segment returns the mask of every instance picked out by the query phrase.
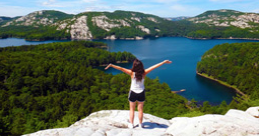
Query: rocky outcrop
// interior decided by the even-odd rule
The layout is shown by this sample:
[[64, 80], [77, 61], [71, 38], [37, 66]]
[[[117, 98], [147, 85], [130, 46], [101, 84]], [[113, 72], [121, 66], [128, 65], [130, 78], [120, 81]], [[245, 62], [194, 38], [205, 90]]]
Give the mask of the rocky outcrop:
[[151, 17], [147, 17], [147, 20], [152, 21], [156, 23], [159, 23], [155, 18]]
[[[258, 136], [259, 134], [259, 119], [254, 117], [247, 112], [245, 112], [238, 110], [233, 110], [233, 109], [228, 111], [225, 115], [206, 115], [198, 117], [188, 118], [180, 117], [182, 118], [174, 118], [169, 121], [173, 124], [167, 129], [166, 133], [167, 132], [174, 135], [175, 136], [208, 136], [206, 135], [213, 136], [224, 136], [222, 135], [231, 136], [242, 136], [240, 135]], [[258, 107], [254, 107], [253, 109], [257, 109], [257, 114], [259, 113], [258, 109], [259, 109]]]
[[7, 26], [16, 24], [19, 25], [27, 26], [36, 25], [36, 26], [39, 25], [49, 25], [53, 24], [54, 20], [58, 18], [53, 18], [41, 17], [41, 15], [43, 15], [45, 11], [36, 11], [34, 12], [33, 12], [25, 16], [23, 16], [13, 21], [8, 22], [4, 25], [1, 27], [5, 27]]
[[[127, 39], [131, 40], [137, 39], [139, 40], [157, 33], [166, 33], [159, 29], [164, 27], [159, 24], [160, 23], [167, 22], [167, 20], [151, 15], [136, 12], [124, 11], [116, 11], [112, 13], [106, 12], [88, 12], [80, 13], [76, 15], [68, 14], [59, 11], [51, 10], [43, 10], [39, 11], [33, 12], [25, 16], [13, 18], [6, 18], [0, 17], [0, 28], [5, 27], [12, 28], [18, 26], [22, 28], [24, 27], [28, 28], [28, 35], [32, 35], [37, 32], [40, 33], [44, 32], [44, 35], [39, 35], [40, 39], [44, 39], [47, 37], [56, 38], [71, 38], [72, 40], [77, 39], [91, 39], [95, 38], [102, 39]], [[37, 31], [29, 32], [36, 28], [40, 28], [44, 31]], [[58, 36], [54, 36], [52, 35], [57, 32]], [[11, 33], [16, 33], [16, 31], [11, 31]], [[131, 31], [128, 34], [127, 31]], [[53, 33], [48, 32], [53, 31]], [[143, 31], [144, 33], [139, 32]], [[19, 29], [16, 30], [19, 31]]]
[[[255, 27], [254, 23], [255, 24], [259, 25], [259, 14], [251, 13], [244, 13], [236, 11], [220, 10], [218, 11], [214, 11], [216, 12], [207, 15], [195, 17], [188, 19], [188, 20], [193, 22], [196, 23], [205, 23], [209, 25], [222, 26], [226, 27], [231, 26], [233, 26], [241, 28], [251, 28]], [[228, 16], [227, 12], [232, 12], [231, 15], [232, 16]], [[225, 13], [227, 14], [224, 14]]]
[[145, 26], [139, 25], [136, 27], [142, 30], [140, 31], [146, 32], [144, 33], [150, 34], [150, 30], [149, 29], [144, 27]]
[[[24, 136], [44, 136], [48, 135], [55, 136], [151, 136], [160, 136], [164, 135], [171, 136], [220, 136], [224, 135], [231, 136], [239, 136], [243, 135], [254, 136], [259, 136], [259, 119], [257, 118], [259, 115], [259, 107], [250, 107], [247, 111], [233, 110], [235, 109], [230, 110], [224, 115], [218, 115], [212, 114], [196, 117], [188, 118], [190, 117], [177, 117], [170, 120], [166, 120], [149, 114], [144, 114], [143, 124], [145, 128], [140, 128], [136, 125], [135, 128], [131, 129], [127, 128], [128, 121], [129, 111], [123, 110], [113, 110], [101, 111], [93, 113], [84, 119], [77, 122], [69, 127], [65, 128], [52, 129], [39, 131], [38, 132], [26, 135]], [[134, 122], [136, 124], [138, 124], [138, 119], [136, 115]], [[137, 111], [135, 114], [137, 115]]]
[[132, 20], [137, 20], [135, 21], [141, 22], [141, 18], [139, 17], [131, 17]]
[[110, 35], [112, 36], [108, 36], [105, 38], [103, 39], [108, 39], [113, 40], [117, 39], [115, 35]]
[[104, 15], [100, 15], [102, 16], [96, 16], [92, 18], [92, 20], [93, 24], [94, 24], [99, 27], [107, 31], [109, 31], [113, 28], [117, 27], [126, 26], [130, 27], [130, 24], [126, 21], [122, 19], [110, 19]]
[[92, 35], [87, 25], [87, 16], [82, 16], [78, 18], [77, 18], [74, 24], [72, 25], [71, 26], [70, 35], [71, 33], [71, 38], [74, 39], [91, 39], [92, 37]]

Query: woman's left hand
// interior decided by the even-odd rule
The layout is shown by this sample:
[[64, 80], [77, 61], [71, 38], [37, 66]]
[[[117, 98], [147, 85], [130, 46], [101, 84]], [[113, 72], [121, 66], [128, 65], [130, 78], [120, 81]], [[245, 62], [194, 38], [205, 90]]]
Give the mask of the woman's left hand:
[[111, 67], [112, 64], [110, 64], [104, 69], [106, 70], [110, 67]]

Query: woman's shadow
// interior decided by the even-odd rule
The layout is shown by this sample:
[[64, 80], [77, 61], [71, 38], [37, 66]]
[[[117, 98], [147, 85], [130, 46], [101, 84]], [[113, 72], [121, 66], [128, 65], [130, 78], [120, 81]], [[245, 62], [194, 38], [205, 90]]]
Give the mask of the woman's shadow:
[[[142, 124], [144, 129], [148, 129], [161, 128], [166, 128], [164, 129], [168, 128], [168, 125], [162, 124], [151, 122], [145, 122], [143, 123]], [[138, 126], [139, 125], [135, 126], [138, 127]]]

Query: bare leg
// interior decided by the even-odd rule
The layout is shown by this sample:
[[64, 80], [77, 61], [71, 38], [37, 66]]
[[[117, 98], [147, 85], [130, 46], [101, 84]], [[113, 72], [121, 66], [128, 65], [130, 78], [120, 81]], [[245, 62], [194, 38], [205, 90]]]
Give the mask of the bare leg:
[[134, 114], [135, 110], [136, 102], [129, 102], [130, 104], [130, 123], [133, 124], [134, 122]]
[[142, 124], [143, 118], [143, 112], [144, 102], [138, 102], [138, 114], [139, 120], [139, 124]]

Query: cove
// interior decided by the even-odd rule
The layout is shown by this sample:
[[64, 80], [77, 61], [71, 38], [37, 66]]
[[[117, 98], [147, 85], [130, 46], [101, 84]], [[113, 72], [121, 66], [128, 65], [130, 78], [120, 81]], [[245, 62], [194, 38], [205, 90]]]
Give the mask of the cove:
[[[162, 38], [153, 39], [135, 40], [93, 40], [96, 41], [107, 43], [108, 47], [108, 51], [112, 52], [125, 51], [130, 52], [133, 54], [143, 62], [145, 67], [146, 68], [164, 60], [167, 59], [171, 60], [173, 63], [168, 65], [164, 65], [153, 71], [149, 74], [147, 76], [153, 79], [158, 78], [162, 84], [164, 82], [168, 84], [173, 91], [177, 91], [181, 89], [186, 89], [186, 91], [178, 93], [180, 95], [188, 99], [189, 100], [194, 99], [199, 102], [208, 101], [214, 105], [218, 105], [224, 100], [229, 104], [233, 98], [236, 94], [234, 90], [230, 88], [224, 86], [214, 81], [196, 75], [196, 66], [198, 61], [200, 61], [202, 55], [208, 50], [212, 48], [217, 44], [228, 43], [253, 42], [257, 42], [259, 41], [245, 40], [225, 40], [221, 39], [209, 40], [195, 40], [182, 37], [164, 37]], [[44, 43], [59, 42], [65, 42], [63, 41], [54, 41], [56, 40], [48, 41], [25, 41], [24, 39], [12, 38], [6, 39], [0, 39], [0, 47], [12, 46], [29, 45], [35, 45]], [[101, 66], [101, 69], [107, 73], [117, 74], [121, 72], [111, 68], [106, 71]], [[133, 64], [127, 63], [122, 64], [118, 64], [127, 68], [131, 68]]]
[[19, 38], [8, 38], [4, 39], [0, 39], [0, 47], [14, 46], [29, 45], [34, 45], [43, 44], [57, 42], [62, 42], [71, 41], [69, 40], [57, 40], [41, 41], [26, 41], [25, 39]]
[[[186, 89], [186, 91], [178, 93], [179, 95], [183, 96], [189, 100], [194, 99], [200, 103], [205, 101], [209, 101], [213, 105], [219, 105], [224, 99], [228, 104], [237, 95], [234, 89], [224, 86], [214, 81], [207, 79], [196, 74], [196, 68], [197, 62], [201, 60], [202, 55], [208, 50], [219, 44], [226, 43], [254, 42], [258, 42], [259, 41], [247, 40], [242, 40], [234, 39], [236, 40], [224, 39], [200, 40], [189, 39], [182, 37], [165, 37], [156, 39], [132, 40], [97, 40], [108, 44], [108, 49], [110, 52], [127, 51], [133, 54], [144, 63], [145, 68], [146, 68], [164, 60], [167, 59], [171, 60], [173, 63], [169, 65], [164, 65], [153, 71], [147, 75], [149, 77], [153, 79], [158, 78], [162, 84], [164, 82], [168, 84], [173, 91], [178, 91], [182, 89]], [[120, 73], [120, 71], [113, 69], [109, 69], [105, 72], [109, 73], [116, 74]], [[133, 64], [118, 64], [127, 68], [131, 68]]]

